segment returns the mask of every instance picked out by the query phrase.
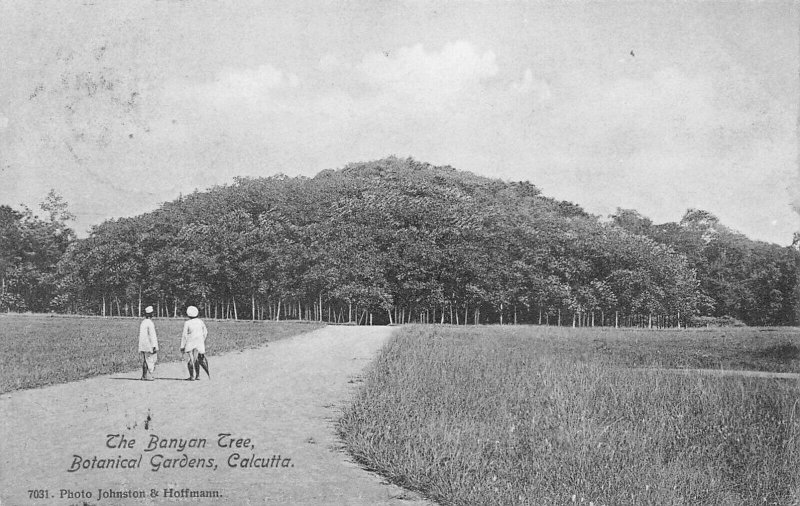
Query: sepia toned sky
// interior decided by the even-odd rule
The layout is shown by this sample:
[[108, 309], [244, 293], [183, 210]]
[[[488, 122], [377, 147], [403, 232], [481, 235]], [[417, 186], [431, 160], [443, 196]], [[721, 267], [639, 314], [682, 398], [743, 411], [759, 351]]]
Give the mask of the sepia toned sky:
[[84, 237], [89, 226], [110, 218], [136, 215], [193, 190], [232, 182], [234, 176], [313, 175], [322, 170], [396, 154], [506, 180], [529, 180], [550, 197], [572, 201], [603, 217], [620, 208], [634, 208], [658, 223], [679, 220], [687, 208], [703, 208], [751, 238], [788, 245], [800, 227], [798, 173], [799, 19], [797, 2], [640, 2], [570, 3], [495, 1], [457, 2], [185, 1], [24, 1], [0, 2], [0, 205], [37, 204], [52, 187], [65, 196], [77, 218], [74, 228]]

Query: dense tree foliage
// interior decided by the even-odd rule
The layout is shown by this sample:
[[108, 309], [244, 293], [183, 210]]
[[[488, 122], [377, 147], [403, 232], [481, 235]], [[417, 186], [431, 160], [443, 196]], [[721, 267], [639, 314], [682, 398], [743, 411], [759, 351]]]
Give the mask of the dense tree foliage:
[[678, 252], [686, 256], [691, 266], [696, 270], [700, 285], [700, 292], [703, 303], [701, 307], [702, 313], [713, 316], [730, 316], [751, 325], [774, 325], [797, 324], [798, 293], [796, 289], [800, 270], [800, 255], [795, 248], [753, 241], [721, 224], [716, 216], [706, 211], [694, 209], [688, 210], [680, 222], [656, 225], [633, 210], [619, 209], [612, 219], [619, 226], [634, 233], [649, 237], [658, 243], [668, 245]]
[[[0, 207], [4, 302], [9, 309], [45, 309], [94, 314], [139, 315], [143, 305], [154, 304], [159, 315], [179, 315], [189, 303], [198, 306], [204, 316], [220, 318], [276, 319], [299, 318], [342, 322], [377, 323], [418, 321], [457, 324], [527, 322], [545, 324], [675, 326], [688, 324], [695, 315], [729, 315], [752, 324], [791, 324], [796, 323], [798, 250], [752, 241], [722, 226], [712, 214], [691, 209], [681, 222], [656, 225], [635, 211], [620, 209], [608, 222], [586, 213], [577, 205], [544, 197], [530, 182], [506, 182], [406, 159], [390, 158], [321, 172], [314, 178], [278, 176], [257, 179], [239, 178], [233, 184], [187, 195], [139, 217], [110, 220], [94, 228], [88, 238], [76, 241], [65, 225], [64, 205], [46, 220]], [[48, 240], [41, 265], [21, 253], [33, 230]], [[33, 264], [38, 274], [24, 277]], [[27, 248], [39, 251], [44, 242]]]
[[313, 178], [274, 177], [259, 179], [238, 179], [235, 184], [184, 197], [143, 216], [106, 222], [67, 252], [60, 266], [66, 303], [72, 310], [105, 314], [138, 312], [143, 300], [156, 305], [160, 314], [175, 314], [191, 302], [211, 317], [300, 318], [367, 323], [417, 321], [458, 323], [526, 321], [583, 325], [656, 322], [675, 325], [698, 310], [698, 282], [685, 257], [653, 240], [598, 221], [573, 204], [546, 199], [532, 184], [503, 182], [409, 160], [389, 159], [322, 172]]
[[74, 217], [67, 211], [67, 205], [59, 195], [52, 190], [40, 205], [40, 209], [47, 214], [47, 218], [40, 218], [30, 209], [26, 207], [20, 212], [5, 205], [0, 205], [0, 310], [31, 311], [47, 311], [51, 309], [57, 292], [56, 265], [68, 247], [75, 239], [74, 233], [65, 223]]

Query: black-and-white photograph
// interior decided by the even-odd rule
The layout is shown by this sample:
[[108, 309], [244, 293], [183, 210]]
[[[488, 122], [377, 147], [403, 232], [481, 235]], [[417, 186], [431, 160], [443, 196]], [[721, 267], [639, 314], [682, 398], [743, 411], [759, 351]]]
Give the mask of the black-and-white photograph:
[[0, 0], [0, 474], [0, 505], [463, 505], [467, 506], [800, 505], [800, 173], [798, 166], [800, 87], [800, 4], [797, 0], [751, 1], [299, 0]]

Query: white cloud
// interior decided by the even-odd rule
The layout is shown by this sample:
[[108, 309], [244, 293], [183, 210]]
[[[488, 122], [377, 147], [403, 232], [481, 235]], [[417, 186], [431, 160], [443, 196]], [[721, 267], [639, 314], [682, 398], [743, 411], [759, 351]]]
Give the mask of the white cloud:
[[[396, 124], [401, 120], [436, 121], [435, 113], [448, 112], [454, 114], [493, 107], [503, 95], [512, 96], [512, 90], [507, 86], [494, 86], [490, 81], [500, 73], [493, 51], [481, 51], [466, 40], [445, 44], [440, 50], [427, 50], [420, 44], [400, 48], [394, 51], [367, 53], [355, 65], [331, 53], [322, 56], [315, 67], [324, 74], [315, 81], [309, 76], [300, 87], [300, 78], [294, 74], [267, 64], [254, 69], [228, 69], [219, 73], [213, 81], [197, 84], [171, 83], [164, 92], [165, 102], [190, 111], [195, 118], [210, 114], [218, 124], [234, 124], [245, 118], [252, 120], [274, 120], [278, 116], [293, 123], [315, 119], [332, 126], [337, 121], [350, 125], [361, 120], [373, 126], [376, 121]], [[530, 94], [541, 97], [550, 95], [546, 84], [535, 80], [529, 70], [518, 87], [519, 95]]]
[[357, 67], [366, 82], [378, 86], [383, 90], [421, 97], [439, 98], [461, 92], [497, 75], [498, 71], [495, 54], [490, 51], [480, 52], [470, 43], [463, 40], [445, 45], [440, 52], [429, 52], [420, 44], [409, 47], [403, 47], [394, 52], [372, 53], [365, 56]]

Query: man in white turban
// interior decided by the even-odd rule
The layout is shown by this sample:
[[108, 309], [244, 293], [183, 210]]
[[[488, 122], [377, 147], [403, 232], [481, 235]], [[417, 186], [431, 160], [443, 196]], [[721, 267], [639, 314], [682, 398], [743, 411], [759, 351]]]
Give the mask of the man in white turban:
[[157, 359], [158, 341], [155, 326], [152, 320], [153, 309], [152, 305], [145, 308], [145, 319], [140, 323], [139, 334], [139, 348], [142, 358], [142, 380], [148, 380], [152, 381], [154, 379], [153, 375]]
[[181, 343], [181, 352], [188, 354], [188, 361], [187, 365], [189, 370], [189, 381], [200, 379], [200, 367], [202, 366], [209, 377], [208, 365], [205, 355], [205, 342], [207, 335], [207, 330], [206, 326], [202, 320], [198, 318], [198, 309], [194, 306], [189, 306], [186, 311], [189, 318], [184, 324]]

